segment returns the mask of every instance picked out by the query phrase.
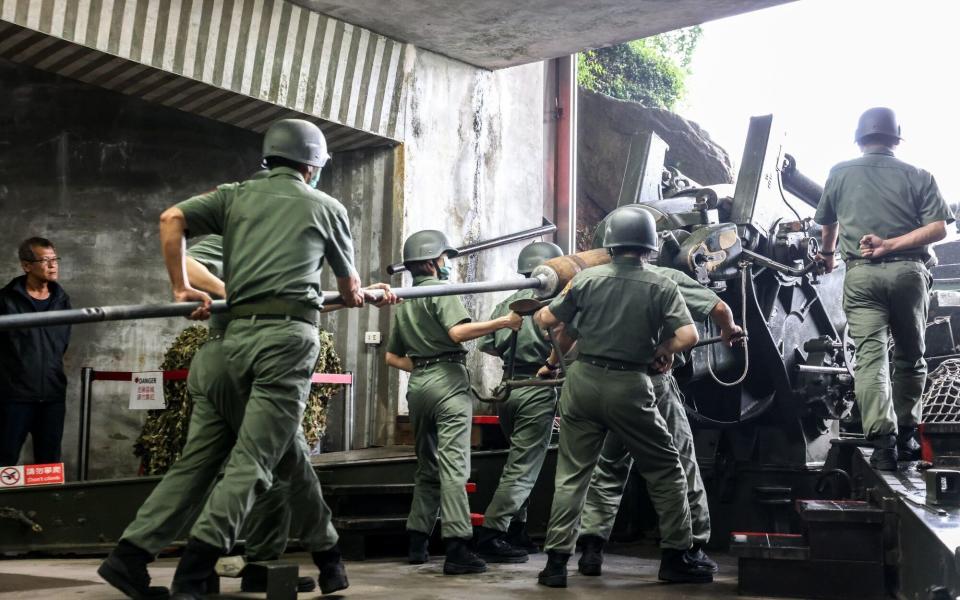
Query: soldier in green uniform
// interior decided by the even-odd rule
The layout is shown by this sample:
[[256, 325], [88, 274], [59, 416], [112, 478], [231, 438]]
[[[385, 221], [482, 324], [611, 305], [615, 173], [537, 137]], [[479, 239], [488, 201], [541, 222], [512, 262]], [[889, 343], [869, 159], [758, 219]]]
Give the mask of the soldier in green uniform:
[[[420, 565], [428, 560], [427, 545], [438, 516], [442, 517], [442, 536], [446, 543], [445, 574], [481, 573], [487, 569], [485, 563], [468, 548], [473, 534], [465, 486], [469, 475], [472, 399], [463, 343], [504, 328], [519, 329], [522, 319], [514, 313], [490, 321], [474, 323], [457, 295], [409, 300], [396, 308], [385, 360], [389, 366], [410, 372], [407, 395], [410, 418], [414, 432], [417, 461], [414, 496], [407, 524], [410, 541], [409, 562]], [[449, 274], [445, 259], [458, 253], [441, 231], [425, 230], [411, 235], [403, 245], [403, 262], [414, 278], [414, 286], [443, 285]]]
[[690, 349], [698, 341], [698, 334], [675, 283], [645, 267], [645, 258], [658, 247], [654, 219], [644, 211], [618, 211], [608, 221], [604, 242], [614, 258], [612, 263], [580, 271], [557, 299], [534, 316], [543, 328], [576, 321], [579, 351], [578, 360], [568, 369], [560, 400], [561, 425], [555, 489], [546, 546], [549, 561], [537, 580], [548, 587], [566, 587], [566, 564], [573, 550], [589, 481], [608, 431], [614, 432], [628, 449], [645, 481], [660, 519], [663, 553], [658, 578], [673, 582], [712, 582], [711, 570], [693, 561], [690, 513], [685, 475], [665, 422], [657, 410], [653, 387], [647, 373], [652, 367], [664, 373], [671, 368], [674, 355]]
[[[322, 133], [313, 123], [289, 118], [273, 124], [265, 135], [263, 156], [271, 174], [264, 179], [225, 185], [170, 208], [161, 216], [161, 245], [177, 301], [202, 301], [193, 318], [208, 317], [210, 296], [191, 287], [185, 273], [184, 239], [186, 235], [223, 234], [229, 322], [222, 344], [232, 385], [249, 393], [227, 409], [215, 410], [190, 440], [210, 462], [219, 463], [226, 457], [223, 479], [214, 484], [190, 532], [187, 546], [174, 576], [173, 591], [184, 598], [202, 597], [218, 556], [230, 550], [255, 499], [272, 485], [274, 472], [297, 436], [319, 347], [316, 329], [322, 301], [320, 294], [320, 269], [325, 259], [332, 266], [345, 306], [361, 306], [365, 300], [352, 260], [352, 244], [346, 212], [341, 204], [313, 187], [328, 156]], [[321, 503], [301, 534], [320, 571], [319, 582], [324, 594], [343, 589], [348, 585], [327, 506]], [[316, 474], [308, 467], [302, 475], [320, 496]], [[229, 425], [230, 413], [244, 415], [235, 435]]]
[[[838, 164], [831, 170], [814, 219], [823, 226], [821, 259], [829, 272], [834, 268], [836, 249], [846, 263], [843, 302], [852, 339], [856, 343], [855, 392], [860, 410], [864, 434], [875, 446], [870, 463], [881, 470], [895, 470], [899, 454], [904, 459], [915, 460], [919, 453], [916, 433], [920, 410], [919, 402], [926, 378], [924, 337], [932, 278], [925, 264], [931, 257], [929, 245], [946, 237], [946, 224], [955, 220], [930, 173], [894, 158], [894, 150], [901, 140], [897, 119], [890, 108], [871, 108], [861, 115], [855, 137], [863, 153], [862, 157]], [[891, 335], [894, 341], [892, 372], [887, 350]]]
[[[597, 576], [602, 573], [603, 547], [611, 534], [624, 489], [633, 461], [622, 441], [613, 432], [607, 432], [600, 458], [592, 476], [581, 521], [581, 534], [579, 538], [582, 554], [577, 568], [582, 575]], [[651, 375], [657, 407], [672, 437], [686, 476], [694, 545], [691, 551], [694, 560], [717, 572], [718, 566], [702, 550], [710, 538], [710, 516], [706, 493], [697, 463], [693, 437], [680, 395], [677, 383], [671, 372]], [[702, 322], [709, 318], [713, 320], [726, 344], [730, 345], [742, 335], [742, 329], [736, 324], [730, 307], [713, 292], [678, 270], [649, 264], [644, 267], [675, 282], [686, 306], [695, 322]], [[683, 365], [686, 361], [684, 354], [677, 354], [674, 363], [675, 368]], [[638, 210], [629, 206], [617, 210]]]
[[[175, 474], [164, 479], [140, 509], [138, 517], [124, 533], [118, 548], [121, 554], [126, 550], [134, 556], [149, 555], [150, 560], [193, 523], [205, 498], [223, 463], [209, 461], [202, 444], [192, 443], [179, 460]], [[302, 430], [298, 430], [295, 441], [279, 464], [270, 490], [258, 497], [245, 526], [245, 554], [247, 562], [262, 562], [275, 560], [283, 554], [293, 526], [298, 528], [308, 521], [318, 518], [317, 509], [323, 505], [323, 499], [317, 494], [318, 488], [311, 485], [305, 469], [310, 469], [308, 446]], [[187, 387], [194, 404], [188, 435], [209, 435], [211, 430], [207, 423], [218, 418], [213, 413], [223, 414], [233, 432], [238, 431], [243, 415], [237, 398], [243, 396], [228, 379], [221, 341], [229, 319], [225, 315], [215, 314], [210, 317], [208, 338], [191, 364]], [[224, 297], [222, 236], [212, 234], [188, 249], [187, 274], [190, 285], [219, 298]], [[242, 572], [241, 592], [266, 592], [266, 581], [257, 573], [247, 569]], [[299, 577], [298, 592], [312, 592], [316, 585], [312, 577]], [[115, 575], [114, 560], [109, 559], [103, 570], [108, 581]], [[372, 288], [390, 290], [386, 284], [375, 284]], [[270, 171], [262, 171], [250, 179], [260, 178]], [[293, 537], [301, 537], [300, 529], [292, 531]], [[294, 511], [299, 518], [292, 519]]]
[[[484, 516], [484, 524], [478, 531], [478, 552], [487, 562], [526, 562], [528, 551], [538, 550], [525, 532], [525, 505], [542, 467], [552, 431], [556, 406], [555, 387], [526, 387], [513, 390], [508, 399], [497, 407], [501, 427], [510, 441], [510, 450], [497, 488]], [[507, 376], [507, 363], [513, 361], [514, 377], [535, 377], [551, 352], [551, 344], [531, 319], [524, 319], [523, 327], [515, 333], [504, 329], [480, 338], [478, 349], [504, 359], [504, 377]], [[564, 255], [558, 245], [547, 242], [535, 242], [524, 247], [518, 258], [518, 272], [528, 278], [536, 267], [549, 259]], [[512, 301], [535, 298], [533, 290], [520, 290], [496, 306], [491, 316], [494, 320], [509, 314]], [[515, 354], [512, 348], [512, 337], [516, 337]]]

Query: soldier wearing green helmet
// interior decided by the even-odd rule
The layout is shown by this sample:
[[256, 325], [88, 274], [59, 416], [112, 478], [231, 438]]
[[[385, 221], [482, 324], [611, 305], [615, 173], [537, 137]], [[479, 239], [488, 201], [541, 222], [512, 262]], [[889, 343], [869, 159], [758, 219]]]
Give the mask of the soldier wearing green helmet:
[[[578, 539], [583, 551], [577, 567], [582, 575], [597, 576], [602, 572], [603, 548], [612, 531], [626, 482], [633, 463], [630, 453], [615, 433], [607, 432], [599, 460], [591, 478], [581, 522], [581, 533]], [[690, 507], [693, 539], [694, 545], [690, 553], [692, 559], [716, 572], [718, 567], [703, 550], [711, 535], [710, 516], [706, 493], [697, 462], [693, 437], [676, 381], [671, 371], [651, 374], [657, 409], [670, 432], [686, 477], [688, 502]], [[735, 322], [731, 309], [717, 294], [676, 269], [647, 264], [645, 269], [665, 277], [676, 283], [684, 303], [695, 322], [702, 322], [709, 318], [716, 324], [725, 343], [731, 345], [743, 332]], [[602, 246], [606, 221], [598, 226], [594, 247]], [[608, 218], [620, 211], [646, 211], [641, 205], [628, 205], [615, 210]], [[682, 366], [687, 357], [679, 353], [674, 360], [674, 367]]]
[[[893, 110], [879, 106], [863, 112], [854, 137], [864, 155], [832, 167], [814, 218], [822, 227], [822, 248], [819, 255], [829, 273], [834, 269], [837, 250], [846, 264], [843, 299], [849, 331], [855, 345], [854, 392], [859, 405], [864, 435], [875, 446], [869, 462], [880, 470], [897, 470], [897, 460], [918, 460], [920, 448], [916, 438], [921, 396], [926, 381], [925, 334], [932, 277], [925, 263], [931, 259], [930, 245], [946, 237], [946, 224], [955, 221], [931, 174], [895, 158], [894, 150], [903, 138]], [[891, 363], [888, 342], [894, 340]]]
[[[315, 124], [297, 118], [274, 122], [264, 136], [263, 155], [268, 177], [225, 185], [180, 203], [164, 212], [160, 224], [161, 244], [176, 301], [200, 301], [202, 305], [190, 316], [201, 319], [209, 317], [210, 296], [192, 286], [187, 278], [184, 239], [190, 235], [223, 234], [228, 323], [221, 343], [227, 368], [219, 371], [240, 393], [222, 395], [230, 406], [213, 406], [201, 413], [207, 417], [198, 423], [194, 418], [185, 453], [197, 453], [200, 459], [192, 464], [223, 464], [224, 477], [196, 501], [204, 504], [189, 533], [187, 546], [174, 575], [173, 592], [180, 598], [202, 598], [218, 557], [231, 549], [255, 499], [270, 487], [291, 445], [295, 445], [319, 347], [316, 329], [322, 304], [319, 269], [326, 262], [333, 270], [345, 307], [362, 306], [366, 298], [353, 264], [353, 247], [346, 210], [340, 203], [313, 187], [328, 156], [323, 134]], [[316, 477], [307, 460], [302, 476], [317, 495], [316, 513], [301, 532], [301, 542], [311, 551], [319, 572], [320, 591], [327, 594], [349, 586], [328, 509], [322, 502]], [[166, 594], [165, 588], [151, 588], [145, 564], [153, 559], [148, 549], [122, 541], [104, 564], [100, 574], [130, 596], [143, 597]], [[192, 367], [202, 372], [213, 353], [206, 353]], [[238, 426], [229, 414], [242, 415]]]
[[603, 245], [612, 255], [612, 263], [582, 270], [550, 305], [534, 315], [541, 328], [575, 324], [579, 357], [568, 369], [560, 400], [561, 426], [554, 495], [546, 544], [548, 560], [537, 581], [549, 587], [566, 587], [566, 564], [573, 551], [589, 480], [607, 433], [614, 432], [628, 449], [645, 481], [660, 520], [662, 557], [658, 578], [673, 582], [712, 582], [712, 571], [693, 561], [691, 523], [686, 480], [675, 445], [657, 408], [649, 371], [668, 372], [676, 355], [692, 348], [699, 336], [675, 282], [647, 268], [646, 257], [657, 248], [656, 226], [647, 211], [617, 210], [607, 222]]
[[[446, 543], [445, 575], [479, 573], [486, 570], [486, 564], [468, 548], [473, 532], [465, 487], [469, 474], [472, 401], [469, 376], [465, 364], [466, 351], [462, 343], [502, 329], [519, 329], [521, 318], [513, 313], [490, 321], [473, 322], [458, 296], [411, 299], [396, 308], [385, 359], [389, 366], [410, 372], [407, 394], [410, 419], [414, 432], [417, 461], [414, 496], [406, 527], [410, 538], [409, 559], [410, 564], [422, 564], [428, 560], [427, 545], [438, 516], [442, 514], [442, 536]], [[403, 263], [413, 276], [414, 286], [443, 285], [450, 273], [445, 261], [458, 253], [441, 231], [425, 230], [410, 235], [403, 247]]]
[[[539, 550], [526, 534], [526, 502], [542, 468], [552, 431], [556, 406], [556, 393], [553, 387], [527, 387], [513, 390], [507, 400], [497, 406], [500, 425], [510, 441], [510, 451], [497, 488], [485, 512], [483, 526], [477, 531], [478, 553], [489, 562], [525, 562], [528, 554]], [[542, 332], [530, 319], [524, 319], [523, 325], [516, 333], [516, 346], [511, 342], [513, 335], [506, 329], [481, 337], [477, 349], [498, 356], [504, 360], [504, 377], [508, 376], [506, 363], [513, 361], [514, 377], [534, 377], [547, 360], [552, 347]], [[517, 272], [528, 278], [535, 268], [548, 260], [564, 255], [559, 246], [548, 242], [534, 242], [523, 248], [518, 257]], [[518, 300], [536, 298], [533, 290], [521, 290], [511, 295], [495, 307], [490, 318], [497, 319], [510, 313], [509, 305]]]

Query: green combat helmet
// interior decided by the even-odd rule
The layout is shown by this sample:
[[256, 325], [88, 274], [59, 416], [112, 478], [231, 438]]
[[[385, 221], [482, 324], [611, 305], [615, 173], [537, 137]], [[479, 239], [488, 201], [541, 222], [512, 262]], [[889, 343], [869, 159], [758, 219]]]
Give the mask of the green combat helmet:
[[406, 263], [436, 259], [443, 255], [454, 257], [460, 252], [452, 246], [443, 232], [436, 230], [422, 230], [408, 237], [403, 246], [403, 262]]
[[875, 107], [867, 110], [860, 116], [855, 134], [855, 141], [859, 143], [868, 135], [879, 134], [885, 135], [898, 140], [902, 140], [901, 133], [901, 129], [893, 110], [885, 107]]
[[523, 248], [518, 257], [517, 268], [518, 273], [525, 276], [529, 276], [536, 267], [553, 258], [563, 256], [563, 252], [561, 248], [555, 244], [548, 242], [533, 242]]
[[615, 210], [608, 216], [603, 241], [603, 248], [633, 247], [656, 251], [658, 247], [658, 238], [655, 221], [648, 211], [629, 206], [624, 206]]
[[[591, 243], [591, 249], [604, 248], [604, 238], [607, 224], [614, 213], [620, 209], [616, 209], [608, 214], [599, 222], [594, 231]], [[620, 208], [631, 210], [636, 210], [648, 212], [653, 217], [655, 224], [659, 223], [662, 213], [646, 204], [635, 203], [637, 204], [627, 204]]]
[[317, 167], [323, 167], [329, 159], [325, 137], [317, 125], [308, 121], [300, 119], [283, 119], [272, 124], [266, 132], [264, 136], [262, 155], [264, 159], [271, 157], [281, 157], [299, 163]]

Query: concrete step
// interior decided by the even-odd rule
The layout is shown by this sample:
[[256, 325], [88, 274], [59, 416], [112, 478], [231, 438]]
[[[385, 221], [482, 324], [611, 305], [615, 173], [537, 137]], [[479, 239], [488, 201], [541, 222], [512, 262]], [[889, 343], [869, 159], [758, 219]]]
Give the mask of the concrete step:
[[[372, 515], [395, 514], [405, 514], [411, 506], [415, 487], [413, 483], [388, 483], [386, 484], [334, 484], [323, 486], [323, 493], [334, 514], [340, 517], [358, 518]], [[467, 494], [474, 494], [478, 488], [475, 483], [469, 481], [465, 487]]]
[[[883, 562], [878, 560], [857, 560], [817, 557], [805, 535], [757, 532], [736, 532], [731, 534], [730, 552], [738, 558], [739, 583], [738, 592], [742, 595], [777, 596], [831, 600], [851, 599], [872, 600], [886, 597]], [[842, 548], [848, 545], [842, 540], [836, 540]]]
[[868, 502], [855, 501], [798, 500], [796, 506], [810, 550], [810, 558], [820, 560], [866, 561], [883, 565], [883, 527], [885, 516], [884, 510], [871, 506]]

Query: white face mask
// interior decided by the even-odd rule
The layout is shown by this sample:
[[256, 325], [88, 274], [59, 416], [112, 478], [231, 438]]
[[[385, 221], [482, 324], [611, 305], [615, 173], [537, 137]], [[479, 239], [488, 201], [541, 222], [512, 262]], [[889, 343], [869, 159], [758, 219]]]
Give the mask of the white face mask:
[[321, 169], [317, 167], [308, 183], [311, 187], [316, 188], [320, 179]]

